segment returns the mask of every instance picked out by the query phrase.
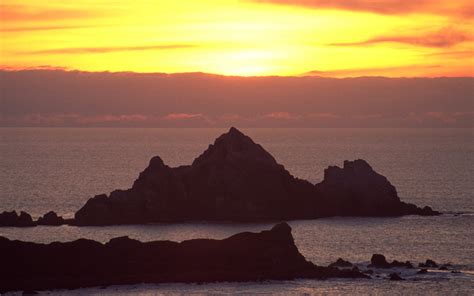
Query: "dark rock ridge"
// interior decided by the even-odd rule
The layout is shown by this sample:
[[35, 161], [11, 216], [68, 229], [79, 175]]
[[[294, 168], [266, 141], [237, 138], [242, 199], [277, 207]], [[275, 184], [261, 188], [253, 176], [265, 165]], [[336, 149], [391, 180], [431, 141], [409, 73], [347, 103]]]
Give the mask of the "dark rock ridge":
[[428, 207], [421, 209], [414, 205], [401, 202], [395, 189], [385, 177], [376, 173], [365, 160], [345, 161], [343, 168], [330, 167], [325, 170], [324, 180], [316, 185], [294, 177], [261, 146], [235, 128], [231, 128], [228, 132], [222, 135], [201, 155], [190, 165], [172, 168], [164, 164], [160, 157], [156, 156], [151, 159], [149, 165], [139, 176], [129, 190], [115, 190], [108, 196], [104, 194], [93, 197], [75, 214], [75, 224], [80, 225], [98, 225], [173, 222], [188, 220], [229, 221], [247, 221], [309, 219], [331, 216], [395, 216], [412, 214], [425, 215], [440, 214]]
[[257, 233], [243, 232], [222, 240], [197, 239], [180, 242], [162, 241], [142, 242], [126, 237], [115, 238], [104, 244], [92, 240], [80, 239], [72, 242], [43, 244], [10, 240], [0, 236], [0, 261], [2, 265], [0, 269], [0, 292], [25, 290], [29, 291], [51, 289], [63, 289], [121, 284], [176, 282], [250, 281], [273, 279], [284, 280], [299, 278], [325, 279], [334, 277], [369, 278], [357, 270], [342, 270], [332, 267], [319, 267], [308, 261], [300, 254], [294, 243], [290, 226], [284, 222], [276, 225], [270, 230]]

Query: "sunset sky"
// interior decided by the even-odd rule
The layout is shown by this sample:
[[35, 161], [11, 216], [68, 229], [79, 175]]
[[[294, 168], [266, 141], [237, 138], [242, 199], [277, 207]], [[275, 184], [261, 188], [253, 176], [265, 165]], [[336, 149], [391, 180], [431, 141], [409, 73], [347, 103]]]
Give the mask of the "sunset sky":
[[387, 76], [391, 77], [410, 76], [426, 77], [443, 76], [474, 76], [473, 48], [474, 44], [474, 2], [467, 0], [421, 0], [417, 1], [397, 0], [271, 0], [165, 1], [147, 0], [135, 1], [83, 0], [72, 1], [2, 0], [0, 12], [0, 66], [5, 69], [57, 68], [86, 71], [123, 71], [173, 73], [186, 72], [203, 72], [227, 75], [260, 76], [268, 75], [289, 76], [311, 75], [337, 77], [360, 76]]

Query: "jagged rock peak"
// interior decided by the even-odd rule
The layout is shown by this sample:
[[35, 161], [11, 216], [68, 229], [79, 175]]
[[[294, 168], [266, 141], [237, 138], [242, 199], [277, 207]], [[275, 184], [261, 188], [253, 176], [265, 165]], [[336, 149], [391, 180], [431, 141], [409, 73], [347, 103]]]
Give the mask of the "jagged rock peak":
[[291, 231], [292, 231], [290, 224], [289, 226], [286, 222], [282, 222], [273, 226], [271, 229], [272, 232], [277, 233], [284, 235], [291, 235]]
[[197, 165], [211, 161], [232, 161], [249, 160], [253, 162], [264, 162], [268, 164], [277, 165], [276, 160], [260, 145], [254, 142], [251, 138], [244, 134], [235, 127], [231, 127], [228, 132], [223, 134], [216, 139], [214, 143], [210, 145], [206, 151], [193, 161], [193, 165]]
[[373, 169], [365, 160], [361, 159], [351, 161], [345, 160], [342, 168], [335, 166], [330, 166], [324, 171], [325, 175], [325, 179], [329, 179], [333, 178], [338, 179], [348, 175], [367, 175], [367, 174], [371, 175], [376, 173]]
[[357, 159], [352, 161], [346, 160], [344, 162], [343, 167], [347, 169], [354, 168], [361, 168], [368, 169], [372, 170], [372, 168], [365, 160], [361, 159]]
[[169, 170], [170, 168], [164, 164], [163, 160], [158, 156], [155, 156], [150, 159], [148, 167], [142, 172], [140, 174], [139, 179], [135, 181], [135, 183], [141, 179], [145, 178], [147, 176], [152, 176], [156, 175], [157, 172], [160, 172], [164, 170]]
[[149, 162], [149, 168], [161, 168], [166, 166], [160, 156], [155, 156], [151, 158]]

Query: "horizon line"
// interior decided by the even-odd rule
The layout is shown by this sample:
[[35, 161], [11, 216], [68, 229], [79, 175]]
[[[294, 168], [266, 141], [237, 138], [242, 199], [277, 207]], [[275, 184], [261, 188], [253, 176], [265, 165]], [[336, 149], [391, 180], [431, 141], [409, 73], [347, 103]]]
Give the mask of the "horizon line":
[[198, 71], [182, 72], [147, 72], [125, 71], [111, 71], [107, 70], [101, 71], [94, 71], [48, 66], [29, 67], [21, 68], [16, 68], [0, 66], [0, 72], [25, 72], [29, 71], [48, 72], [56, 72], [75, 73], [73, 72], [96, 74], [125, 74], [148, 75], [202, 75], [223, 77], [236, 78], [308, 78], [331, 79], [346, 79], [369, 78], [396, 79], [433, 79], [448, 78], [452, 79], [461, 78], [474, 78], [474, 74], [471, 76], [387, 76], [381, 75], [343, 76], [305, 75], [308, 73], [304, 73], [300, 75], [230, 75], [215, 73]]

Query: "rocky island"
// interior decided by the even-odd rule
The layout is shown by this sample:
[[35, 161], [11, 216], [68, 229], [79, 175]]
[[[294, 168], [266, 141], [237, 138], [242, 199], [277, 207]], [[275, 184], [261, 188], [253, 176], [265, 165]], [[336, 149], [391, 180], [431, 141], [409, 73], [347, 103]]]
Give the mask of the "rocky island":
[[383, 176], [374, 171], [365, 160], [344, 161], [343, 167], [331, 166], [324, 171], [324, 180], [316, 185], [294, 177], [261, 146], [232, 126], [228, 132], [217, 138], [213, 144], [190, 164], [173, 168], [166, 165], [159, 156], [154, 156], [130, 189], [113, 191], [110, 195], [102, 194], [89, 199], [84, 206], [75, 213], [74, 219], [67, 220], [57, 216], [54, 212], [50, 212], [37, 221], [32, 221], [25, 212], [19, 216], [11, 211], [0, 214], [0, 226], [16, 226], [53, 225], [67, 224], [81, 226], [191, 221], [275, 221], [299, 219], [311, 219], [334, 216], [386, 216], [417, 215], [436, 215], [440, 213], [428, 207], [421, 208], [401, 201], [394, 186]]
[[246, 232], [237, 234], [223, 240], [197, 239], [180, 242], [162, 241], [142, 242], [126, 237], [115, 238], [104, 244], [92, 240], [80, 239], [72, 242], [43, 244], [10, 240], [0, 236], [0, 261], [3, 265], [0, 269], [0, 293], [11, 291], [28, 291], [52, 289], [67, 289], [124, 284], [177, 282], [253, 281], [262, 280], [287, 280], [297, 278], [323, 279], [336, 277], [369, 278], [356, 269], [340, 269], [336, 267], [325, 267], [317, 266], [305, 259], [299, 252], [294, 242], [290, 226], [284, 222], [276, 225], [270, 230], [254, 233]]
[[158, 155], [151, 159], [149, 165], [139, 176], [130, 189], [113, 191], [108, 197], [104, 194], [93, 197], [75, 214], [75, 224], [80, 225], [101, 225], [184, 221], [195, 220], [218, 221], [250, 221], [309, 219], [332, 216], [372, 216], [431, 215], [439, 214], [428, 207], [422, 208], [400, 201], [395, 188], [385, 177], [374, 171], [368, 163], [363, 160], [345, 161], [343, 167], [330, 167], [325, 170], [324, 179], [321, 183], [314, 185], [309, 182], [294, 177], [261, 146], [235, 128], [231, 128], [228, 132], [218, 137], [212, 145], [190, 165], [173, 168], [166, 165]]

